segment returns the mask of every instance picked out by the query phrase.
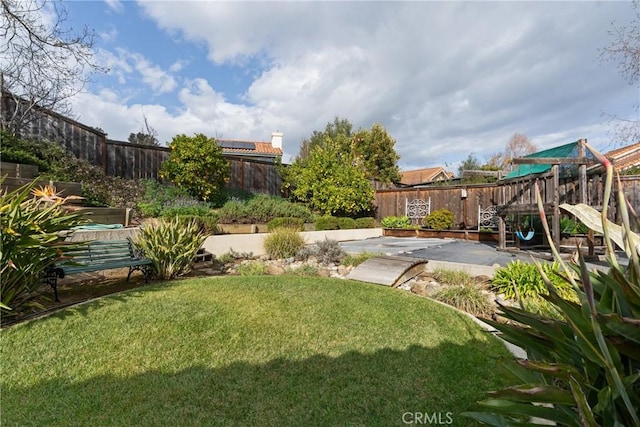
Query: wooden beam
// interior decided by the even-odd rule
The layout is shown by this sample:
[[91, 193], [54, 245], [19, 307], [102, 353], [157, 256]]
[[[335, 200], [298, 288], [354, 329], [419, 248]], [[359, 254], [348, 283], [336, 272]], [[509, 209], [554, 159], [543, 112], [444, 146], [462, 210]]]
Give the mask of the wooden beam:
[[553, 176], [553, 205], [552, 228], [552, 236], [553, 242], [556, 248], [559, 248], [560, 242], [560, 224], [559, 191], [559, 166], [554, 164], [552, 168]]
[[558, 157], [540, 158], [524, 158], [516, 158], [511, 160], [513, 164], [546, 164], [550, 165], [559, 164], [567, 164], [590, 165], [598, 163], [594, 160], [585, 158], [562, 158]]

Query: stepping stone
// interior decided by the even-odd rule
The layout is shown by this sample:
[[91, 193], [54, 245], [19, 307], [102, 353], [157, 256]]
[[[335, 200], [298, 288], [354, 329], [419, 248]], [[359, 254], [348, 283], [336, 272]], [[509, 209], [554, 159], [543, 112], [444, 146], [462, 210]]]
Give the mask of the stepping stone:
[[415, 277], [425, 271], [428, 260], [410, 257], [396, 256], [381, 256], [371, 258], [354, 268], [347, 277], [349, 279], [383, 285], [387, 286], [396, 287]]

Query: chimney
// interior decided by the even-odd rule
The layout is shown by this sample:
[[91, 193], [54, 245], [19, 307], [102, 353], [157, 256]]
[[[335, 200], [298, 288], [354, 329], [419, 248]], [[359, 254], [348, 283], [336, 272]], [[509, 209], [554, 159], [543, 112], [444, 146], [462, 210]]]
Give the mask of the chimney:
[[283, 133], [278, 131], [274, 132], [272, 132], [271, 140], [271, 144], [273, 148], [277, 148], [281, 149], [284, 147], [282, 146], [283, 140]]

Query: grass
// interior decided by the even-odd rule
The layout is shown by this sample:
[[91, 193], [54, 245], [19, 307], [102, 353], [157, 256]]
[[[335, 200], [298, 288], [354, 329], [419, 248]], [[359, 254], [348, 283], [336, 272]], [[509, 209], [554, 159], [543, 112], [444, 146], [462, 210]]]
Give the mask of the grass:
[[323, 278], [233, 277], [177, 280], [120, 293], [59, 312], [52, 316], [13, 326], [2, 331], [2, 424], [7, 426], [136, 425], [306, 425], [402, 425], [403, 413], [451, 412], [455, 425], [474, 425], [459, 415], [463, 411], [478, 409], [475, 402], [484, 397], [484, 391], [507, 385], [493, 373], [497, 358], [509, 355], [501, 343], [460, 313], [423, 298], [389, 288], [357, 282]]

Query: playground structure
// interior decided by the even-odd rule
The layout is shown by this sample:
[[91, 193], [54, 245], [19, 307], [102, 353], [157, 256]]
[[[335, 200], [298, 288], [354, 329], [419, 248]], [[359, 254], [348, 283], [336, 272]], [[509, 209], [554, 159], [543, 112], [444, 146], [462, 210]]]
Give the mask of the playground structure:
[[[560, 225], [561, 211], [559, 206], [563, 203], [575, 204], [583, 203], [602, 211], [603, 183], [603, 168], [598, 165], [594, 157], [584, 149], [586, 140], [582, 139], [575, 142], [520, 158], [513, 159], [513, 164], [517, 166], [500, 185], [497, 210], [499, 237], [498, 249], [507, 250], [509, 242], [514, 242], [517, 249], [520, 243], [532, 239], [535, 233], [531, 224], [534, 216], [539, 215], [535, 189], [535, 184], [538, 184], [544, 212], [550, 222], [551, 237], [555, 246], [560, 247], [561, 230]], [[528, 214], [529, 230], [518, 228], [517, 222], [514, 230], [513, 219]], [[593, 255], [594, 243], [593, 232], [589, 232], [587, 239], [589, 254]], [[611, 206], [612, 215], [614, 215], [614, 206]], [[510, 221], [512, 226], [509, 232], [508, 227]], [[543, 242], [548, 243], [545, 236]]]

